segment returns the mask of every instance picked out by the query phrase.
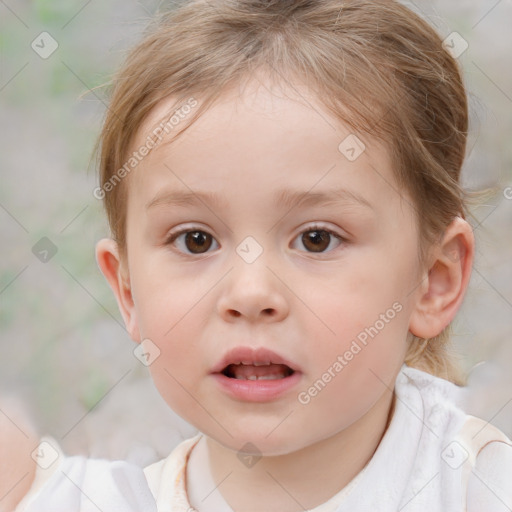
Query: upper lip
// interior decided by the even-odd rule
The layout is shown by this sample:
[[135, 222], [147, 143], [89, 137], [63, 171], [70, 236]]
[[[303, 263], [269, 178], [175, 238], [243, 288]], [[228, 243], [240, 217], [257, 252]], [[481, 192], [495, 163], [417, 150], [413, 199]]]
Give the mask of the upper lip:
[[228, 366], [232, 364], [238, 364], [242, 363], [253, 364], [280, 364], [285, 365], [295, 371], [300, 371], [297, 365], [286, 358], [275, 352], [264, 347], [255, 347], [241, 346], [232, 349], [227, 352], [212, 369], [212, 373], [220, 373]]

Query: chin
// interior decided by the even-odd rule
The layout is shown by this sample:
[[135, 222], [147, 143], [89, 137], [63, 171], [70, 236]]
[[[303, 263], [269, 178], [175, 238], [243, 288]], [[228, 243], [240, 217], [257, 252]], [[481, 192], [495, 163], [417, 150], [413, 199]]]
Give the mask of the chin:
[[304, 439], [300, 432], [291, 432], [290, 429], [284, 429], [279, 434], [276, 430], [273, 434], [267, 435], [270, 430], [266, 427], [262, 429], [252, 428], [231, 428], [230, 431], [231, 436], [223, 430], [218, 428], [214, 428], [210, 430], [204, 429], [198, 429], [203, 433], [225, 447], [235, 452], [243, 451], [254, 455], [267, 456], [277, 456], [286, 455], [300, 450], [308, 446], [315, 441], [313, 440]]

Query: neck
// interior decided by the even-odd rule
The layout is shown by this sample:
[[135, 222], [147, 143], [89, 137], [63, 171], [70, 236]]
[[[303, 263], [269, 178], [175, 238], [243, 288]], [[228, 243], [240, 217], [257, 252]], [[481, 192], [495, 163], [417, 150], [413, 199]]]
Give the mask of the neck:
[[387, 392], [366, 414], [349, 427], [328, 438], [292, 453], [276, 456], [264, 456], [254, 466], [247, 468], [242, 465], [237, 457], [237, 452], [225, 447], [211, 438], [206, 438], [208, 449], [211, 473], [215, 482], [223, 482], [220, 490], [225, 500], [234, 511], [257, 512], [264, 510], [268, 512], [296, 512], [313, 508], [327, 501], [346, 486], [365, 466], [374, 454], [389, 424], [393, 410], [394, 401], [392, 392]]

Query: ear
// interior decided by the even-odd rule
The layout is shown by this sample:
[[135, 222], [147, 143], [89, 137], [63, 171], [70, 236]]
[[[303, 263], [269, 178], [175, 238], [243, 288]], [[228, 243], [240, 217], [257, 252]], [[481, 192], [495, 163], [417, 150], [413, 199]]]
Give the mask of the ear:
[[116, 298], [120, 312], [122, 316], [127, 330], [131, 338], [136, 342], [140, 342], [140, 335], [136, 313], [133, 300], [128, 268], [125, 269], [123, 263], [120, 259], [118, 245], [113, 239], [101, 239], [96, 245], [96, 257], [97, 263], [102, 273], [108, 282]]
[[463, 300], [470, 278], [474, 255], [474, 238], [471, 226], [463, 218], [458, 217], [446, 228], [442, 241], [433, 248], [428, 271], [424, 274], [422, 284], [418, 290], [417, 300], [410, 319], [409, 329], [411, 333], [418, 337], [428, 339], [437, 336], [454, 318]]

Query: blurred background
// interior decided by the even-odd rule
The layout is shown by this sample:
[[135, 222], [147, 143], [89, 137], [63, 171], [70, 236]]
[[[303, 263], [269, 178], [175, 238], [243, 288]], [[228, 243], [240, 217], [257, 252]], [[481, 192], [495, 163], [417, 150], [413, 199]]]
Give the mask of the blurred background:
[[[0, 270], [0, 396], [15, 396], [25, 403], [40, 432], [54, 437], [67, 453], [127, 459], [144, 466], [166, 455], [180, 441], [196, 431], [170, 411], [152, 385], [147, 368], [133, 356], [135, 346], [124, 329], [114, 298], [95, 263], [94, 244], [109, 233], [101, 204], [91, 193], [98, 183], [92, 154], [107, 102], [100, 86], [108, 80], [161, 2], [125, 0], [98, 1], [90, 0], [1, 0], [0, 5], [0, 109], [1, 113], [0, 168], [1, 177], [0, 198], [1, 253]], [[477, 245], [476, 262], [468, 296], [454, 324], [453, 343], [468, 381], [468, 411], [494, 423], [512, 438], [512, 187], [512, 97], [512, 69], [510, 62], [512, 7], [510, 0], [420, 0], [405, 3], [428, 20], [444, 38], [450, 36], [459, 52], [470, 97], [471, 129], [463, 180], [467, 189], [494, 188], [495, 194], [472, 211]]]

